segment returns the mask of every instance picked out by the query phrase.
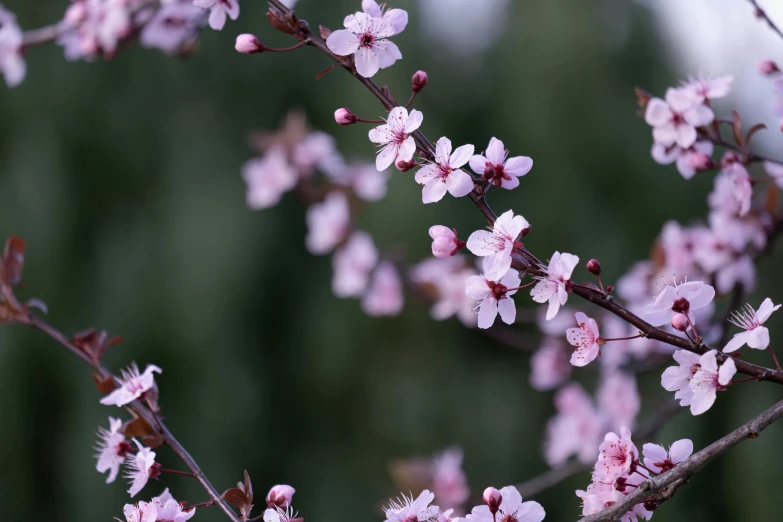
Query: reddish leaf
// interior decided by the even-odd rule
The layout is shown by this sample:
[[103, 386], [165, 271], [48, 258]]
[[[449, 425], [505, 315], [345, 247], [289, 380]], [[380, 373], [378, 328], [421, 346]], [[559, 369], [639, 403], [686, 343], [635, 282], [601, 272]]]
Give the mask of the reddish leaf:
[[775, 183], [769, 183], [765, 194], [764, 207], [765, 209], [770, 215], [774, 216], [776, 215], [779, 202], [779, 189]]
[[165, 442], [163, 436], [159, 434], [141, 437], [142, 444], [152, 449], [156, 449], [162, 447]]
[[253, 503], [253, 492], [252, 483], [250, 479], [249, 474], [246, 469], [244, 472], [244, 489], [249, 502], [249, 503]]
[[742, 132], [742, 122], [740, 114], [735, 110], [732, 113], [732, 127], [734, 138], [737, 144], [743, 147], [745, 143]]
[[767, 128], [765, 124], [759, 123], [750, 128], [745, 136], [745, 141], [746, 143], [750, 143], [750, 141], [754, 134], [759, 131]]
[[17, 286], [21, 281], [26, 247], [26, 243], [22, 238], [15, 236], [10, 236], [6, 242], [0, 267], [0, 278], [3, 282], [12, 287]]
[[637, 103], [639, 107], [644, 112], [648, 103], [652, 96], [650, 93], [638, 87], [634, 87], [634, 91], [637, 98]]
[[113, 377], [110, 377], [106, 379], [102, 379], [98, 374], [93, 374], [93, 376], [99, 391], [102, 395], [106, 395], [116, 389], [117, 385]]
[[233, 505], [239, 509], [241, 509], [249, 504], [249, 500], [245, 493], [241, 489], [237, 488], [231, 488], [222, 495], [223, 500]]
[[136, 418], [125, 423], [120, 431], [127, 437], [148, 437], [157, 435], [157, 431], [148, 421], [141, 417], [136, 417]]
[[320, 35], [323, 40], [327, 40], [332, 33], [332, 31], [328, 28], [322, 25], [319, 25], [319, 29]]
[[297, 35], [297, 28], [277, 10], [270, 8], [266, 15], [272, 26], [279, 31], [291, 35]]

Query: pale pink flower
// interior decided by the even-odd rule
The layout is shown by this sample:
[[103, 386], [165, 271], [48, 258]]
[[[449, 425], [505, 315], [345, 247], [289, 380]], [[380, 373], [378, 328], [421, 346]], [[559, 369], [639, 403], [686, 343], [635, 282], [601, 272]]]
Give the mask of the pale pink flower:
[[723, 352], [728, 353], [735, 351], [746, 344], [750, 348], [764, 350], [769, 346], [770, 342], [769, 332], [767, 328], [762, 326], [774, 311], [779, 309], [781, 305], [774, 305], [770, 298], [766, 298], [762, 303], [758, 311], [748, 304], [744, 309], [738, 312], [734, 312], [730, 322], [745, 330], [744, 332], [737, 334], [731, 339], [723, 350]]
[[707, 197], [708, 204], [712, 210], [723, 213], [738, 215], [741, 209], [742, 202], [737, 196], [736, 189], [737, 187], [732, 178], [727, 172], [723, 171], [715, 176], [713, 183], [713, 190]]
[[500, 489], [501, 501], [497, 513], [493, 513], [488, 505], [482, 505], [474, 507], [471, 512], [470, 518], [476, 522], [500, 522], [504, 521], [529, 522], [541, 522], [545, 517], [545, 511], [541, 505], [533, 501], [523, 502], [522, 497], [515, 486], [507, 486]]
[[651, 282], [655, 274], [655, 268], [652, 262], [648, 261], [640, 261], [632, 265], [631, 269], [618, 279], [615, 288], [615, 293], [626, 301], [636, 304], [648, 298], [650, 294]]
[[441, 507], [459, 507], [468, 500], [470, 493], [467, 483], [467, 478], [462, 468], [463, 452], [460, 448], [450, 448], [432, 457], [432, 487], [435, 498]]
[[144, 24], [139, 38], [140, 44], [144, 47], [158, 49], [169, 55], [179, 53], [197, 38], [202, 25], [203, 15], [203, 10], [195, 6], [188, 0], [181, 0], [162, 4], [155, 12], [152, 18]]
[[585, 366], [597, 358], [600, 354], [600, 347], [605, 341], [600, 337], [598, 325], [595, 320], [580, 312], [575, 313], [578, 328], [570, 328], [566, 331], [568, 343], [576, 347], [572, 354], [570, 361], [573, 366], [581, 367]]
[[756, 267], [751, 257], [746, 255], [735, 258], [729, 263], [720, 268], [715, 275], [717, 291], [722, 294], [728, 294], [735, 286], [739, 284], [748, 292], [753, 290], [755, 286], [756, 276]]
[[390, 501], [389, 506], [384, 508], [387, 522], [411, 522], [415, 521], [422, 522], [428, 521], [436, 515], [439, 511], [438, 506], [429, 506], [434, 498], [434, 494], [428, 490], [424, 490], [415, 500], [413, 496], [407, 497], [403, 494], [400, 498]]
[[512, 262], [512, 253], [517, 239], [522, 233], [530, 228], [530, 224], [522, 215], [515, 216], [512, 210], [508, 210], [495, 220], [492, 231], [479, 230], [472, 233], [467, 240], [467, 247], [475, 256], [484, 257], [483, 268], [487, 279], [498, 280], [510, 269]]
[[284, 193], [292, 189], [297, 183], [299, 179], [298, 172], [289, 163], [283, 150], [277, 147], [273, 147], [261, 158], [254, 158], [245, 163], [242, 169], [242, 176], [247, 184], [247, 204], [251, 209], [256, 210], [271, 207], [278, 203]]
[[513, 324], [516, 317], [516, 308], [511, 297], [516, 293], [521, 281], [517, 270], [511, 269], [498, 281], [490, 279], [483, 275], [477, 275], [469, 278], [466, 285], [466, 294], [473, 299], [480, 301], [478, 305], [478, 327], [484, 329], [489, 328], [494, 322], [499, 313], [505, 324]]
[[394, 34], [399, 34], [406, 28], [408, 21], [408, 14], [405, 10], [399, 9], [390, 9], [384, 12], [385, 4], [380, 5], [374, 0], [362, 0], [362, 8], [363, 12], [368, 14], [374, 18], [381, 18], [386, 22], [392, 25], [394, 29]]
[[394, 316], [400, 313], [404, 304], [404, 300], [401, 277], [398, 271], [392, 263], [387, 261], [382, 261], [377, 267], [371, 278], [368, 289], [362, 299], [361, 307], [365, 314], [372, 316]]
[[226, 22], [227, 17], [233, 20], [237, 19], [240, 12], [240, 8], [238, 0], [194, 0], [193, 4], [197, 7], [210, 11], [209, 18], [209, 26], [215, 30], [222, 30]]
[[490, 141], [486, 151], [486, 155], [475, 155], [470, 158], [470, 166], [473, 171], [495, 185], [510, 190], [516, 188], [519, 184], [519, 178], [527, 174], [533, 168], [533, 160], [525, 156], [507, 158], [508, 153], [505, 149], [503, 142], [493, 137]]
[[644, 465], [654, 472], [659, 473], [672, 469], [690, 457], [693, 452], [693, 442], [689, 439], [684, 439], [674, 442], [668, 451], [663, 446], [649, 443], [643, 445]]
[[15, 15], [11, 12], [5, 9], [0, 4], [0, 70], [3, 74], [8, 87], [14, 87], [20, 84], [24, 79], [26, 75], [26, 63], [23, 58], [21, 53], [23, 40], [23, 33], [17, 23]]
[[615, 369], [610, 369], [602, 372], [601, 380], [596, 395], [599, 412], [606, 418], [611, 428], [620, 427], [627, 427], [632, 428], [635, 423], [636, 418], [641, 408], [641, 400], [634, 375]]
[[195, 508], [183, 509], [182, 505], [175, 500], [166, 487], [162, 494], [151, 499], [151, 503], [155, 505], [157, 510], [157, 516], [156, 520], [159, 522], [185, 522], [195, 515]]
[[558, 339], [550, 337], [545, 337], [541, 345], [533, 354], [530, 360], [530, 383], [533, 388], [538, 391], [546, 391], [554, 389], [567, 381], [571, 374], [571, 364], [569, 364], [569, 349]]
[[352, 234], [345, 245], [336, 252], [333, 257], [333, 271], [332, 290], [337, 297], [358, 297], [363, 293], [368, 283], [370, 273], [378, 261], [378, 253], [371, 236], [367, 232], [357, 231]]
[[695, 143], [697, 135], [696, 128], [707, 125], [713, 121], [714, 117], [713, 112], [707, 106], [696, 100], [685, 89], [677, 88], [669, 88], [666, 93], [666, 101], [659, 98], [653, 98], [649, 100], [645, 113], [645, 121], [653, 127], [653, 135], [654, 141], [668, 147], [676, 144], [685, 150]]
[[533, 288], [530, 294], [535, 302], [542, 303], [549, 301], [546, 319], [550, 320], [556, 316], [561, 306], [566, 304], [568, 297], [568, 291], [567, 286], [570, 282], [571, 275], [579, 260], [577, 256], [567, 253], [562, 254], [557, 250], [553, 255], [547, 268], [542, 265], [540, 268], [547, 274], [543, 277], [536, 277], [539, 281]]
[[271, 508], [275, 506], [285, 509], [289, 507], [296, 490], [289, 485], [274, 485], [267, 494], [266, 500], [267, 506]]
[[156, 477], [160, 474], [159, 467], [155, 461], [156, 453], [149, 448], [142, 446], [139, 442], [133, 439], [139, 451], [134, 455], [128, 456], [126, 460], [126, 468], [125, 478], [130, 480], [131, 486], [127, 492], [133, 497], [142, 490], [151, 477]]
[[696, 141], [690, 148], [684, 149], [676, 145], [666, 146], [656, 142], [652, 144], [651, 154], [653, 158], [658, 164], [667, 165], [676, 162], [677, 169], [684, 179], [689, 180], [699, 171], [706, 170], [712, 166], [712, 162], [711, 158], [714, 148], [712, 142], [704, 140], [702, 141]]
[[565, 463], [571, 455], [576, 455], [580, 462], [587, 464], [595, 461], [602, 435], [605, 431], [606, 419], [595, 407], [591, 399], [578, 383], [571, 383], [562, 388], [555, 394], [554, 401], [557, 414], [547, 423], [547, 434], [544, 446], [544, 458], [549, 466], [555, 466]]
[[409, 113], [405, 107], [395, 107], [390, 112], [385, 124], [370, 130], [369, 135], [370, 140], [382, 147], [376, 158], [376, 168], [380, 171], [386, 170], [398, 159], [407, 162], [412, 160], [416, 149], [415, 139], [409, 135], [420, 127], [424, 117], [420, 111], [414, 110]]
[[415, 174], [415, 182], [424, 185], [422, 196], [423, 204], [440, 201], [447, 191], [454, 197], [461, 197], [466, 195], [474, 189], [473, 177], [460, 168], [467, 163], [474, 151], [474, 145], [463, 145], [452, 152], [452, 143], [447, 137], [441, 137], [436, 144], [435, 162], [424, 166]]
[[430, 285], [435, 292], [433, 298], [435, 302], [430, 311], [431, 316], [436, 320], [444, 320], [456, 315], [462, 324], [470, 328], [475, 327], [477, 323], [477, 315], [473, 312], [474, 302], [465, 292], [466, 285], [469, 278], [476, 275], [476, 271], [464, 265], [464, 259], [458, 256], [443, 259], [431, 258], [415, 266], [410, 275], [411, 279], [419, 284]]
[[746, 168], [738, 162], [733, 162], [724, 171], [727, 175], [733, 187], [733, 196], [738, 208], [738, 214], [740, 217], [745, 215], [750, 211], [752, 196], [752, 183], [751, 178]]
[[65, 18], [72, 24], [72, 30], [66, 31], [58, 37], [58, 43], [64, 46], [66, 58], [70, 60], [87, 59], [92, 59], [102, 52], [105, 56], [110, 57], [114, 54], [120, 41], [130, 35], [134, 28], [127, 3], [121, 0], [86, 0], [82, 2], [72, 4], [66, 13]]
[[466, 244], [457, 238], [455, 230], [441, 225], [435, 225], [429, 228], [429, 236], [433, 239], [432, 248], [433, 257], [442, 258], [447, 258], [456, 254], [460, 247]]
[[638, 451], [631, 439], [631, 431], [624, 426], [620, 431], [619, 437], [615, 432], [610, 432], [605, 435], [604, 441], [599, 447], [599, 456], [595, 468], [595, 472], [598, 477], [612, 479], [629, 474], [633, 464], [638, 458]]
[[700, 367], [691, 380], [690, 385], [693, 394], [690, 403], [690, 410], [693, 415], [699, 415], [709, 410], [716, 400], [716, 391], [725, 390], [736, 372], [736, 366], [734, 360], [730, 357], [718, 368], [716, 350], [711, 350], [701, 356], [699, 360]]
[[326, 196], [323, 202], [311, 205], [306, 211], [306, 219], [308, 230], [305, 240], [305, 244], [309, 252], [316, 255], [325, 254], [331, 251], [346, 237], [350, 224], [350, 209], [347, 196], [341, 191], [331, 191]]
[[128, 504], [124, 506], [123, 512], [127, 522], [156, 522], [158, 519], [157, 507], [154, 503], [140, 502], [136, 505]]
[[700, 281], [692, 281], [673, 286], [667, 284], [655, 299], [653, 303], [647, 306], [640, 316], [655, 327], [670, 323], [676, 313], [684, 313], [693, 323], [694, 319], [692, 312], [709, 305], [715, 296], [715, 291], [713, 287]]
[[679, 363], [679, 366], [673, 366], [669, 367], [663, 372], [661, 380], [662, 387], [668, 391], [676, 391], [675, 399], [680, 401], [680, 406], [688, 406], [690, 405], [693, 394], [690, 384], [693, 377], [700, 368], [700, 355], [684, 350], [677, 350], [673, 355], [674, 360]]
[[384, 198], [387, 191], [387, 183], [390, 176], [388, 171], [378, 171], [373, 164], [365, 163], [347, 164], [339, 154], [334, 153], [321, 159], [317, 165], [331, 180], [340, 185], [351, 188], [358, 197], [366, 201], [375, 202]]
[[733, 77], [729, 75], [720, 77], [706, 77], [700, 74], [697, 78], [691, 78], [686, 82], [682, 82], [682, 87], [697, 103], [704, 103], [711, 100], [725, 97], [730, 93]]
[[783, 164], [775, 162], [768, 161], [764, 161], [763, 165], [766, 172], [770, 177], [774, 178], [776, 184], [779, 188], [783, 188]]
[[316, 166], [321, 166], [321, 164], [328, 161], [332, 161], [332, 157], [338, 154], [336, 149], [335, 138], [329, 134], [319, 131], [315, 131], [309, 133], [294, 146], [292, 153], [292, 164], [300, 169], [303, 176], [308, 176]]
[[288, 509], [281, 509], [279, 506], [274, 508], [269, 508], [264, 511], [263, 520], [265, 522], [288, 522], [298, 519], [297, 515], [290, 506]]
[[347, 16], [344, 20], [345, 29], [333, 31], [326, 41], [327, 47], [335, 54], [341, 56], [355, 55], [355, 65], [357, 73], [362, 76], [368, 78], [373, 76], [381, 69], [389, 67], [402, 57], [399, 48], [387, 38], [399, 33], [392, 23], [384, 18], [378, 18], [362, 12], [358, 12]]
[[139, 398], [146, 392], [155, 386], [154, 377], [154, 373], [162, 373], [162, 369], [154, 365], [148, 365], [143, 373], [140, 373], [137, 365], [132, 363], [127, 370], [123, 370], [119, 382], [119, 387], [100, 400], [100, 404], [109, 405], [123, 406], [130, 403]]
[[120, 419], [109, 417], [110, 429], [108, 430], [102, 427], [99, 428], [98, 433], [99, 440], [95, 449], [98, 453], [95, 455], [98, 460], [96, 468], [99, 473], [110, 471], [106, 479], [106, 483], [110, 483], [114, 481], [131, 448], [124, 435], [120, 433], [123, 423]]

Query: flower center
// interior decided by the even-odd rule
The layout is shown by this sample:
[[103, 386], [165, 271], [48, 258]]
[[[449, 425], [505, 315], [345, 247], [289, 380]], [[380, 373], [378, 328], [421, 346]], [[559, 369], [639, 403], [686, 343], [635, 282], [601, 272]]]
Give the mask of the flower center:
[[682, 114], [675, 112], [674, 112], [672, 116], [672, 123], [676, 125], [684, 124], [685, 120]]
[[361, 47], [370, 47], [372, 46], [375, 39], [375, 37], [370, 33], [365, 33], [360, 36], [359, 41]]
[[497, 300], [504, 298], [507, 291], [507, 287], [505, 285], [491, 281], [488, 281], [487, 283], [493, 297]]
[[493, 164], [489, 162], [485, 162], [485, 170], [483, 174], [484, 179], [491, 182], [496, 186], [501, 186], [503, 180], [511, 180], [511, 176], [504, 171], [504, 165], [500, 164], [500, 165]]

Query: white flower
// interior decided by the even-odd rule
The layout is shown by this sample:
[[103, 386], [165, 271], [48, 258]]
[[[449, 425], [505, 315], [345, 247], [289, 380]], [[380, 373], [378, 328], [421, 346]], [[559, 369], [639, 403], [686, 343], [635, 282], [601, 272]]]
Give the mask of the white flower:
[[573, 270], [580, 260], [577, 256], [567, 253], [562, 254], [557, 250], [553, 255], [547, 268], [541, 265], [541, 269], [546, 273], [546, 277], [538, 277], [539, 281], [533, 288], [530, 294], [534, 301], [540, 303], [549, 302], [549, 305], [546, 316], [546, 320], [551, 320], [556, 316], [561, 306], [567, 302], [568, 296], [567, 284], [570, 280]]
[[715, 349], [700, 356], [699, 363], [700, 367], [691, 380], [690, 386], [693, 393], [690, 404], [691, 414], [696, 415], [704, 413], [715, 403], [717, 390], [725, 390], [736, 372], [736, 367], [734, 359], [730, 357], [718, 368]]
[[344, 25], [346, 29], [334, 31], [327, 39], [326, 43], [328, 48], [338, 56], [347, 56], [355, 54], [355, 64], [357, 73], [364, 77], [369, 78], [376, 74], [379, 69], [389, 67], [402, 57], [398, 47], [386, 38], [398, 34], [395, 27], [388, 19], [374, 17], [366, 13], [358, 12], [348, 16], [344, 20]]
[[509, 210], [496, 219], [491, 232], [482, 230], [473, 232], [467, 240], [466, 246], [475, 256], [484, 257], [483, 268], [487, 279], [498, 280], [510, 269], [512, 262], [512, 252], [518, 236], [525, 230], [530, 228], [528, 221], [522, 216], [514, 216], [513, 211]]
[[507, 324], [512, 324], [516, 317], [516, 309], [512, 297], [517, 291], [521, 281], [517, 270], [511, 269], [498, 281], [490, 279], [485, 276], [472, 276], [467, 280], [466, 289], [466, 294], [473, 299], [479, 300], [478, 327], [484, 329], [491, 327], [497, 315], [500, 314], [502, 320]]
[[125, 478], [131, 481], [131, 486], [128, 491], [131, 497], [135, 496], [139, 492], [143, 489], [151, 476], [156, 476], [160, 473], [157, 468], [155, 460], [156, 454], [150, 448], [144, 447], [134, 439], [134, 442], [139, 450], [136, 454], [128, 457], [126, 461], [126, 471]]
[[436, 144], [435, 162], [425, 165], [416, 173], [415, 178], [417, 183], [424, 185], [422, 197], [424, 203], [430, 203], [440, 201], [447, 191], [454, 197], [463, 197], [472, 191], [474, 186], [473, 177], [460, 168], [468, 162], [474, 151], [474, 145], [463, 145], [452, 152], [452, 143], [447, 137], [441, 137]]
[[649, 100], [645, 113], [645, 121], [653, 127], [653, 135], [654, 141], [667, 147], [675, 144], [684, 149], [691, 147], [695, 143], [697, 136], [696, 127], [702, 127], [712, 122], [714, 118], [713, 111], [692, 97], [684, 88], [669, 88], [666, 93], [666, 101], [659, 98], [653, 98]]
[[679, 363], [679, 366], [673, 366], [669, 367], [663, 372], [661, 380], [662, 387], [668, 391], [676, 391], [675, 399], [680, 401], [680, 406], [689, 406], [693, 395], [690, 383], [693, 377], [700, 368], [700, 356], [687, 350], [677, 350], [673, 355], [674, 360]]
[[566, 331], [568, 343], [576, 347], [571, 357], [570, 361], [573, 366], [581, 367], [585, 366], [597, 358], [600, 354], [600, 346], [604, 341], [601, 339], [598, 326], [595, 320], [580, 312], [575, 313], [578, 328], [570, 328]]
[[658, 473], [664, 472], [672, 469], [689, 458], [693, 451], [693, 442], [689, 439], [684, 439], [674, 442], [668, 452], [663, 446], [649, 443], [643, 445], [644, 465], [652, 471]]
[[731, 322], [737, 326], [745, 330], [745, 332], [735, 334], [723, 350], [724, 352], [729, 353], [735, 351], [747, 343], [749, 348], [764, 350], [769, 346], [770, 342], [769, 332], [767, 328], [762, 326], [774, 311], [779, 309], [781, 305], [774, 305], [770, 298], [766, 298], [762, 303], [758, 311], [754, 310], [748, 303], [743, 311], [734, 312]]
[[505, 149], [503, 142], [494, 137], [490, 141], [486, 151], [486, 155], [476, 155], [471, 158], [469, 163], [472, 170], [494, 185], [509, 190], [516, 188], [519, 184], [519, 178], [525, 175], [532, 169], [533, 161], [530, 157], [522, 156], [507, 158], [508, 153]]
[[99, 440], [95, 449], [99, 452], [95, 455], [98, 460], [96, 468], [99, 473], [110, 471], [105, 483], [112, 483], [116, 478], [120, 467], [125, 461], [127, 453], [130, 451], [130, 446], [126, 441], [125, 436], [119, 432], [123, 423], [120, 419], [109, 417], [110, 427], [109, 431], [101, 426], [98, 432]]
[[118, 379], [119, 383], [119, 387], [100, 400], [100, 404], [109, 405], [123, 406], [132, 402], [140, 397], [147, 391], [155, 386], [154, 377], [154, 373], [162, 373], [162, 369], [154, 365], [148, 365], [145, 369], [144, 373], [140, 374], [138, 366], [133, 362], [128, 369], [122, 371], [122, 376]]
[[545, 512], [541, 505], [534, 501], [522, 502], [522, 497], [518, 491], [514, 486], [507, 486], [500, 489], [501, 502], [498, 508], [497, 513], [493, 514], [488, 505], [481, 505], [473, 508], [470, 517], [475, 522], [503, 522], [507, 521], [526, 522], [541, 522], [545, 517]]
[[194, 6], [210, 10], [209, 21], [209, 26], [215, 30], [221, 30], [225, 24], [227, 16], [232, 20], [236, 20], [239, 16], [240, 8], [239, 4], [237, 0], [194, 0]]
[[377, 127], [369, 131], [369, 138], [372, 142], [382, 146], [376, 158], [376, 169], [382, 171], [388, 168], [398, 159], [408, 162], [412, 160], [416, 149], [416, 145], [411, 133], [418, 129], [424, 119], [421, 111], [413, 110], [409, 113], [405, 107], [395, 107], [390, 112], [385, 124]]

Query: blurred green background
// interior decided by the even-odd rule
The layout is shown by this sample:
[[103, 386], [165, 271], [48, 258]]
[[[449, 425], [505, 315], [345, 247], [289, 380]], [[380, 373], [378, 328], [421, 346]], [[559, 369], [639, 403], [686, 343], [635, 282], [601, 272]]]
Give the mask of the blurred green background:
[[[337, 71], [316, 82], [313, 76], [330, 62], [309, 48], [292, 54], [245, 56], [232, 51], [235, 34], [252, 31], [272, 47], [292, 43], [266, 24], [264, 2], [245, 1], [240, 18], [220, 32], [206, 31], [194, 56], [182, 61], [135, 47], [107, 63], [67, 63], [55, 45], [28, 52], [29, 77], [19, 89], [0, 89], [0, 231], [28, 239], [25, 297], [38, 296], [50, 305], [49, 321], [69, 333], [94, 325], [127, 339], [105, 359], [116, 370], [133, 360], [161, 365], [161, 404], [168, 423], [220, 490], [229, 487], [248, 469], [260, 498], [273, 483], [290, 483], [298, 489], [294, 504], [307, 521], [328, 522], [381, 520], [378, 505], [397, 493], [386, 471], [390, 459], [429, 454], [450, 445], [463, 446], [469, 483], [475, 495], [485, 487], [518, 483], [546, 469], [540, 450], [545, 423], [553, 413], [551, 393], [535, 393], [528, 384], [528, 354], [507, 349], [454, 321], [432, 322], [425, 304], [409, 299], [401, 317], [379, 320], [363, 316], [356, 300], [339, 300], [330, 293], [330, 257], [313, 257], [304, 250], [304, 206], [289, 194], [277, 208], [255, 213], [246, 208], [240, 166], [254, 154], [245, 138], [254, 129], [273, 129], [290, 108], [303, 108], [316, 128], [334, 133], [344, 154], [372, 160], [366, 126], [336, 127], [331, 112], [342, 105], [367, 118], [383, 115], [377, 101], [347, 74]], [[465, 30], [412, 0], [395, 3], [411, 12], [409, 29], [396, 38], [405, 58], [375, 78], [405, 98], [413, 71], [426, 69], [431, 83], [414, 105], [425, 113], [423, 131], [433, 140], [446, 133], [456, 144], [471, 142], [481, 151], [492, 136], [502, 138], [513, 153], [533, 156], [536, 165], [515, 192], [492, 192], [490, 202], [498, 213], [512, 207], [534, 224], [527, 245], [542, 258], [558, 249], [601, 259], [608, 283], [645, 255], [666, 218], [687, 222], [705, 215], [711, 174], [686, 183], [672, 167], [659, 167], [649, 157], [650, 130], [635, 114], [634, 85], [660, 93], [683, 75], [667, 54], [649, 7], [624, 0], [513, 2], [491, 14], [483, 29]], [[121, 410], [103, 407], [85, 366], [43, 335], [15, 325], [0, 330], [0, 520], [110, 521], [128, 500], [122, 479], [107, 487], [93, 466], [94, 431]], [[775, 425], [758, 440], [742, 445], [697, 476], [655, 515], [665, 520], [752, 520], [777, 518], [779, 481], [783, 475], [783, 425]], [[383, 250], [402, 244], [411, 263], [429, 255], [428, 226], [443, 222], [466, 234], [484, 224], [469, 202], [446, 197], [440, 204], [423, 206], [412, 173], [394, 173], [386, 199], [365, 209], [359, 221]], [[721, 395], [714, 409], [696, 419], [683, 410], [658, 436], [664, 445], [689, 436], [699, 449], [778, 400], [781, 391], [768, 384], [751, 384]], [[575, 520], [581, 511], [573, 490], [588, 484], [587, 473], [538, 496], [552, 520]], [[334, 29], [360, 2], [301, 0], [299, 15]], [[14, 0], [6, 2], [27, 28], [57, 20], [65, 1]], [[178, 500], [204, 502], [205, 494], [188, 478], [166, 477], [140, 494], [144, 499], [169, 486]], [[781, 301], [777, 255], [760, 263], [761, 288], [777, 302]], [[671, 395], [660, 388], [658, 372], [641, 377], [644, 411]], [[164, 467], [182, 467], [170, 450], [158, 451]], [[486, 37], [484, 49], [469, 53], [474, 32]], [[214, 509], [201, 511], [195, 520], [222, 520]], [[574, 372], [588, 386], [594, 373]]]

